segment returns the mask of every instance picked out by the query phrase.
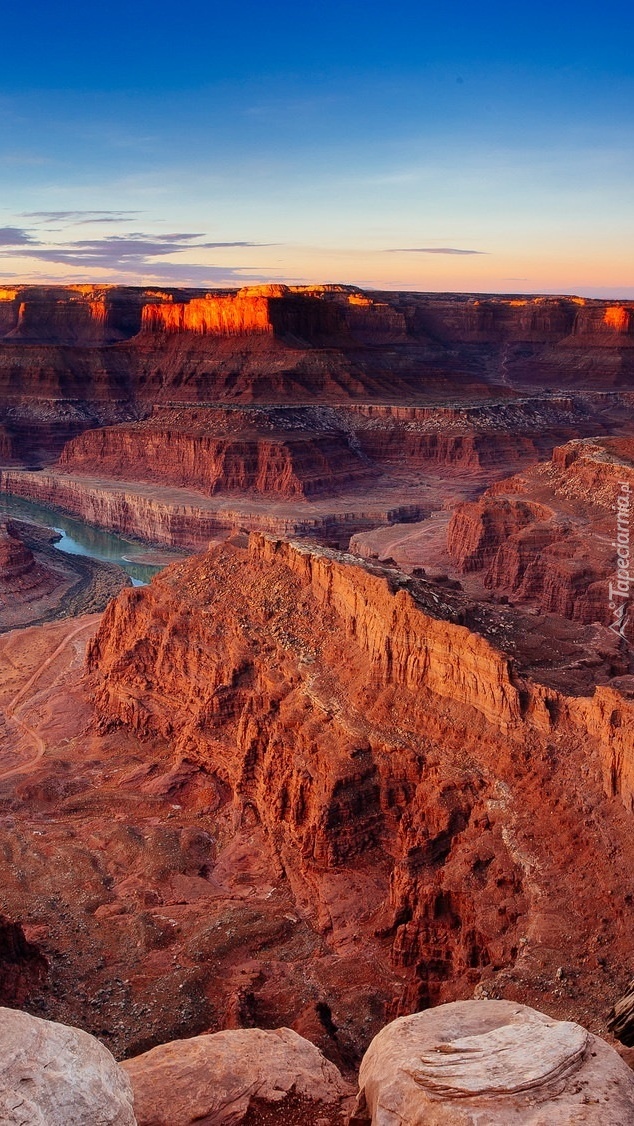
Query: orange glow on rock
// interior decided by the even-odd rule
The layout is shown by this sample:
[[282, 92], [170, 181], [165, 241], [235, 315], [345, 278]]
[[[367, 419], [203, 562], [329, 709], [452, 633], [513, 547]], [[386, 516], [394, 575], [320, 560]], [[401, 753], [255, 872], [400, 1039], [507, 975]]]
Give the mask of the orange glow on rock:
[[144, 307], [142, 315], [142, 329], [154, 332], [177, 333], [190, 332], [202, 335], [231, 335], [272, 334], [273, 327], [269, 317], [268, 299], [261, 297], [249, 297], [238, 295], [227, 297], [209, 297], [194, 299], [187, 303], [148, 304]]
[[102, 299], [90, 300], [88, 304], [89, 307], [91, 319], [101, 324], [105, 323], [107, 311], [105, 301]]
[[104, 291], [114, 288], [113, 284], [101, 284], [88, 283], [84, 284], [74, 284], [63, 286], [66, 290], [97, 299], [102, 295]]
[[355, 294], [351, 294], [348, 298], [348, 304], [355, 306], [370, 306], [374, 304], [372, 300], [362, 295]]
[[624, 307], [620, 306], [613, 306], [607, 308], [604, 315], [604, 324], [619, 333], [627, 333], [629, 329], [629, 323], [630, 319], [628, 310]]

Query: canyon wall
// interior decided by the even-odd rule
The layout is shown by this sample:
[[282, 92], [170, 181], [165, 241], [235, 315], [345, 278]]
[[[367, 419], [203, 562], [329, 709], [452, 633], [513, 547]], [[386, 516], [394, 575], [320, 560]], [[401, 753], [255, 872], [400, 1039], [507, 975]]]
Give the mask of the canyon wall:
[[62, 472], [91, 474], [126, 480], [155, 481], [179, 487], [192, 487], [210, 495], [219, 492], [255, 492], [259, 494], [284, 497], [317, 496], [371, 481], [378, 473], [352, 449], [341, 433], [306, 433], [258, 434], [245, 428], [241, 435], [217, 435], [208, 432], [192, 419], [189, 427], [171, 427], [158, 419], [153, 422], [88, 431], [66, 445], [57, 464]]
[[[627, 438], [575, 440], [553, 450], [552, 459], [504, 481], [496, 482], [478, 501], [457, 505], [446, 532], [448, 550], [462, 573], [481, 572], [485, 587], [523, 602], [533, 602], [542, 609], [580, 622], [600, 622], [611, 627], [614, 623], [614, 607], [609, 584], [616, 584], [620, 566], [618, 558], [619, 504], [624, 503], [624, 541], [628, 558], [630, 499], [634, 492], [634, 444]], [[630, 637], [631, 624], [624, 631]]]
[[[252, 534], [247, 547], [237, 541], [161, 573], [147, 589], [123, 592], [110, 606], [87, 656], [98, 719], [103, 732], [123, 727], [141, 740], [166, 741], [177, 759], [203, 763], [227, 787], [236, 824], [252, 816], [273, 842], [298, 904], [339, 950], [349, 950], [354, 931], [387, 946], [393, 970], [402, 976], [402, 993], [391, 1011], [405, 1011], [461, 994], [489, 971], [514, 968], [539, 900], [537, 868], [526, 859], [510, 794], [515, 787], [526, 810], [547, 786], [571, 786], [569, 770], [587, 760], [601, 766], [607, 790], [630, 806], [634, 777], [633, 702], [608, 685], [588, 698], [568, 698], [518, 676], [511, 660], [482, 637], [443, 616], [451, 612], [431, 583], [411, 581], [329, 551]], [[553, 775], [551, 744], [570, 757]], [[361, 922], [358, 896], [375, 905]]]
[[428, 398], [452, 392], [486, 397], [494, 386], [509, 398], [514, 388], [555, 385], [596, 388], [631, 387], [634, 374], [632, 305], [570, 298], [485, 298], [424, 294], [365, 294], [350, 287], [257, 287], [206, 294], [193, 290], [153, 290], [89, 285], [62, 287], [16, 287], [0, 293], [0, 395], [3, 406], [41, 401], [89, 404], [109, 399], [133, 405], [169, 400], [204, 401], [239, 397], [245, 401], [303, 401], [325, 396], [332, 402], [354, 399], [397, 401], [401, 396]]
[[262, 334], [273, 334], [273, 325], [269, 313], [269, 303], [265, 297], [235, 295], [223, 297], [208, 296], [200, 298], [195, 298], [187, 303], [164, 302], [159, 304], [148, 304], [143, 307], [141, 324], [142, 330], [160, 333], [193, 333], [201, 335], [224, 336]]
[[148, 542], [200, 550], [221, 533], [248, 528], [284, 535], [313, 536], [346, 540], [357, 531], [374, 525], [420, 519], [425, 511], [419, 504], [383, 505], [371, 496], [361, 505], [350, 508], [333, 506], [318, 513], [277, 507], [272, 510], [265, 504], [241, 503], [239, 497], [208, 498], [201, 492], [167, 488], [157, 493], [156, 486], [140, 484], [127, 486], [87, 476], [76, 477], [66, 474], [6, 470], [0, 472], [0, 491], [33, 500], [76, 516], [91, 524]]

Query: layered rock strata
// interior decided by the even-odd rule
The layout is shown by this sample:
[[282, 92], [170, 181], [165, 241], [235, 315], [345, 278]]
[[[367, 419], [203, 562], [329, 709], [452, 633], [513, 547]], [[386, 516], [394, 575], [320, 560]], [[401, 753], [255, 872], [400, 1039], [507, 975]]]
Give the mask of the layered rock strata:
[[500, 394], [511, 402], [520, 390], [566, 386], [594, 391], [631, 388], [634, 371], [632, 305], [570, 298], [480, 298], [472, 295], [366, 294], [349, 286], [257, 287], [237, 291], [155, 290], [88, 285], [84, 286], [4, 288], [0, 302], [0, 422], [14, 451], [2, 455], [41, 464], [59, 452], [60, 442], [98, 423], [137, 418], [157, 403], [262, 402], [385, 402], [415, 404], [470, 398], [481, 401]]
[[284, 433], [260, 434], [246, 429], [241, 434], [217, 435], [187, 418], [177, 427], [157, 422], [90, 431], [66, 445], [58, 464], [62, 472], [83, 473], [127, 480], [155, 481], [177, 487], [194, 488], [210, 495], [217, 493], [254, 493], [287, 498], [325, 495], [371, 482], [379, 472], [348, 445], [344, 435], [333, 433]]
[[63, 510], [91, 524], [150, 542], [169, 546], [201, 549], [220, 535], [243, 529], [258, 529], [282, 535], [313, 536], [335, 541], [348, 540], [351, 534], [365, 527], [420, 518], [425, 510], [421, 504], [399, 504], [396, 496], [383, 503], [381, 497], [364, 497], [352, 502], [330, 500], [311, 510], [304, 507], [304, 499], [300, 508], [290, 502], [271, 505], [270, 498], [205, 497], [203, 493], [135, 482], [123, 483], [84, 476], [8, 470], [0, 473], [0, 490]]
[[624, 607], [629, 603], [630, 573], [624, 565], [630, 557], [630, 525], [634, 484], [634, 448], [631, 439], [611, 438], [571, 442], [555, 449], [551, 460], [490, 488], [478, 502], [458, 505], [452, 516], [447, 531], [447, 549], [462, 573], [482, 572], [485, 587], [523, 602], [532, 602], [541, 609], [583, 622], [598, 621], [629, 637], [626, 621], [622, 631], [615, 617], [615, 600]]
[[539, 1126], [546, 1121], [561, 1126], [576, 1122], [594, 1126], [620, 1126], [634, 1121], [634, 1078], [631, 1071], [612, 1048], [576, 1023], [555, 1021], [529, 1007], [499, 1001], [465, 1001], [399, 1019], [381, 1031], [371, 1045], [362, 1062], [359, 1079], [361, 1091], [349, 1126], [377, 1126], [390, 1122], [418, 1126], [509, 1126], [510, 1121], [522, 1126]]
[[[613, 686], [598, 687], [590, 698], [569, 698], [519, 677], [507, 655], [451, 619], [453, 610], [431, 583], [407, 581], [326, 551], [252, 535], [248, 548], [231, 544], [161, 574], [147, 590], [126, 592], [110, 605], [88, 655], [97, 715], [104, 732], [124, 728], [141, 740], [166, 741], [178, 757], [202, 763], [227, 787], [237, 823], [252, 816], [274, 844], [299, 908], [344, 952], [373, 930], [404, 983], [398, 1004], [405, 1012], [471, 988], [491, 970], [514, 969], [526, 935], [541, 929], [539, 897], [552, 896], [549, 910], [556, 910], [559, 855], [548, 858], [548, 891], [535, 892], [537, 862], [526, 858], [537, 842], [519, 844], [516, 818], [495, 812], [516, 790], [529, 805], [527, 771], [533, 771], [535, 787], [558, 787], [548, 766], [550, 745], [565, 746], [575, 762], [581, 747], [603, 771], [604, 787], [630, 807], [634, 794], [633, 705]], [[356, 904], [365, 896], [375, 906], [361, 923]], [[344, 892], [353, 871], [355, 895]]]
[[36, 561], [32, 552], [17, 534], [15, 523], [9, 522], [0, 523], [0, 611], [7, 603], [14, 604], [29, 603], [45, 597], [63, 582], [60, 574]]

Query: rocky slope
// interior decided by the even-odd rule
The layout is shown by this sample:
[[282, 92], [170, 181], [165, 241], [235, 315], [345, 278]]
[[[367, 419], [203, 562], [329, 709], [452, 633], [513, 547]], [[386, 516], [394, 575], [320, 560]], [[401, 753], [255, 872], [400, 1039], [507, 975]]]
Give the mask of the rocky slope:
[[[625, 608], [629, 601], [629, 570], [624, 566], [629, 560], [631, 497], [634, 492], [634, 446], [631, 439], [612, 438], [571, 442], [554, 450], [551, 460], [490, 488], [478, 502], [458, 505], [448, 526], [448, 550], [462, 572], [482, 572], [485, 588], [575, 620], [621, 627], [615, 618], [615, 601]], [[632, 638], [631, 628], [624, 622], [623, 635]]]
[[45, 598], [63, 584], [63, 575], [35, 559], [33, 553], [20, 537], [15, 522], [0, 523], [0, 613], [8, 606], [11, 611], [15, 611], [19, 606], [36, 602]]
[[[236, 826], [250, 818], [273, 846], [299, 913], [323, 934], [341, 959], [357, 958], [357, 987], [364, 988], [367, 955], [393, 980], [386, 994], [376, 980], [375, 994], [391, 1014], [471, 993], [479, 981], [486, 994], [526, 998], [564, 961], [576, 983], [565, 999], [569, 1011], [597, 988], [586, 953], [604, 895], [611, 961], [624, 949], [624, 896], [631, 895], [628, 830], [606, 795], [618, 794], [629, 809], [633, 794], [632, 704], [615, 680], [582, 697], [568, 697], [519, 676], [510, 657], [456, 621], [460, 611], [433, 584], [405, 579], [332, 553], [252, 535], [248, 547], [231, 544], [162, 573], [147, 590], [126, 592], [111, 604], [88, 654], [101, 730], [123, 730], [152, 745], [168, 745], [177, 760], [198, 763], [219, 782]], [[607, 862], [610, 887], [598, 889], [588, 875], [615, 832], [625, 852]], [[345, 986], [338, 986], [337, 1037], [357, 1036]], [[575, 896], [579, 942], [569, 933], [567, 898]], [[577, 803], [585, 810], [582, 833], [575, 829]], [[602, 844], [598, 820], [611, 826]]]

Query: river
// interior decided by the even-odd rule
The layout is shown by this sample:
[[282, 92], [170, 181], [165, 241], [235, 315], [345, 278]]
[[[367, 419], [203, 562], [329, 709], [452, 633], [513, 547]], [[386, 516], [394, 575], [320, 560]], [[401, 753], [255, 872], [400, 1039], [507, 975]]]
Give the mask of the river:
[[[61, 536], [53, 546], [64, 553], [85, 556], [98, 560], [118, 564], [129, 576], [134, 586], [143, 586], [170, 561], [184, 557], [184, 553], [171, 553], [163, 547], [157, 547], [128, 540], [116, 534], [88, 524], [52, 508], [7, 494], [0, 494], [0, 522], [10, 518], [20, 519], [43, 527], [51, 528]], [[151, 562], [152, 556], [156, 556], [156, 563]]]

